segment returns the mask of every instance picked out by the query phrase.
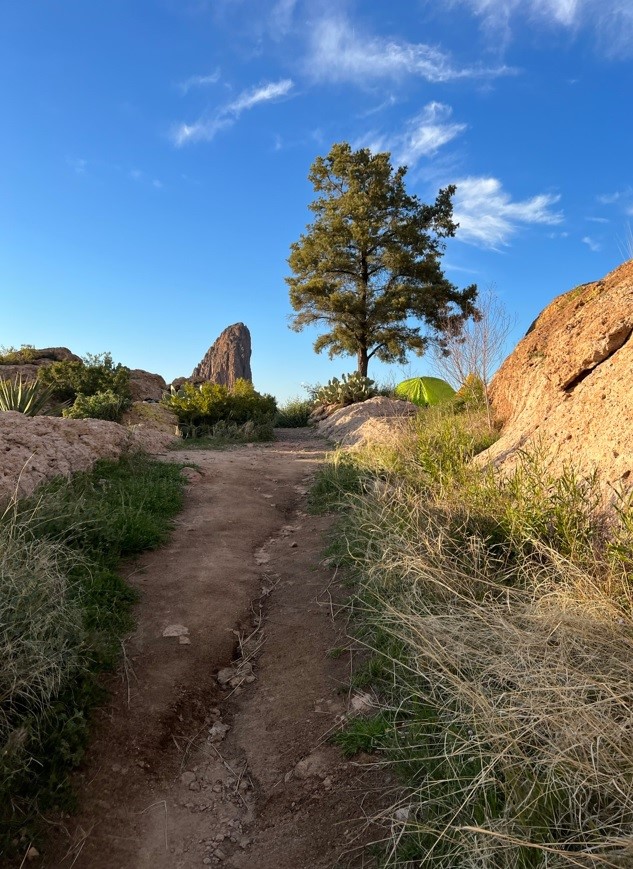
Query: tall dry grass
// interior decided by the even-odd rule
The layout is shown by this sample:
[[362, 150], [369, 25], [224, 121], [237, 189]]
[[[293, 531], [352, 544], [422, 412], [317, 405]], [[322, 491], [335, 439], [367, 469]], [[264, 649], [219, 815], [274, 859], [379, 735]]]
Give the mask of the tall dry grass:
[[401, 473], [392, 449], [380, 471], [378, 457], [366, 458], [363, 493], [349, 496], [339, 549], [359, 581], [352, 605], [356, 638], [374, 655], [374, 685], [385, 726], [378, 752], [402, 779], [400, 795], [388, 817], [383, 859], [388, 866], [497, 869], [583, 866], [633, 866], [633, 628], [628, 570], [632, 548], [624, 512], [618, 527], [602, 521], [597, 478], [582, 479], [569, 470], [559, 478], [551, 477], [539, 456], [524, 456], [514, 474], [503, 477], [468, 462], [479, 441], [476, 431], [469, 441], [466, 420], [440, 416], [421, 424], [403, 448], [408, 467]]

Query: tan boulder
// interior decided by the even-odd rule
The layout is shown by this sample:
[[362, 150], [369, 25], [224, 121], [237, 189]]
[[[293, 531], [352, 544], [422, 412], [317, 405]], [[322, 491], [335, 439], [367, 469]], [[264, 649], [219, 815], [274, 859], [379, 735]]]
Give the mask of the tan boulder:
[[32, 349], [25, 351], [28, 355], [29, 361], [22, 363], [0, 363], [0, 380], [11, 380], [16, 381], [21, 378], [23, 382], [32, 381], [36, 379], [40, 368], [58, 361], [82, 361], [80, 357], [73, 353], [68, 348], [62, 347], [52, 347], [54, 348]]
[[348, 446], [357, 446], [367, 443], [376, 443], [387, 442], [392, 439], [395, 432], [399, 432], [407, 426], [407, 421], [418, 413], [419, 408], [409, 402], [392, 399], [382, 396], [377, 396], [368, 400], [338, 409], [317, 424], [318, 433], [341, 445]]
[[480, 457], [480, 461], [492, 461], [499, 466], [510, 467], [516, 462], [518, 450], [540, 445], [553, 471], [558, 473], [571, 464], [585, 475], [598, 468], [606, 496], [615, 487], [629, 487], [633, 465], [633, 275], [633, 260], [623, 264], [600, 281], [580, 286], [556, 298], [541, 314], [514, 351], [502, 365], [491, 384], [491, 401], [495, 414], [503, 425], [500, 439]]
[[14, 412], [0, 412], [0, 419], [0, 503], [8, 501], [13, 495], [23, 496], [31, 494], [40, 484], [57, 476], [69, 477], [74, 472], [89, 469], [99, 458], [117, 459], [123, 452], [140, 449], [150, 453], [163, 453], [174, 440], [172, 435], [150, 428], [127, 428], [117, 423], [92, 419], [79, 420], [42, 416], [30, 417]]
[[130, 372], [130, 388], [131, 398], [133, 402], [152, 401], [159, 402], [167, 389], [167, 383], [162, 376], [158, 374], [154, 374], [140, 369], [132, 369]]

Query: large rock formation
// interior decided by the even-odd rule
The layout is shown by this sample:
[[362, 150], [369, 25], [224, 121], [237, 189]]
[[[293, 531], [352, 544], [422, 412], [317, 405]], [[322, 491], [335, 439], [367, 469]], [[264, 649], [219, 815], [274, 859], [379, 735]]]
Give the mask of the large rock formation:
[[152, 453], [163, 452], [174, 440], [173, 434], [158, 431], [150, 427], [137, 427], [130, 429], [113, 422], [87, 419], [77, 420], [42, 416], [30, 417], [14, 412], [0, 412], [0, 441], [2, 448], [0, 455], [0, 506], [15, 494], [22, 496], [31, 494], [38, 485], [56, 476], [69, 476], [74, 472], [90, 468], [96, 460], [103, 458], [115, 459], [125, 451], [142, 450]]
[[517, 347], [500, 368], [491, 385], [491, 402], [496, 415], [503, 424], [501, 437], [481, 458], [510, 468], [516, 460], [518, 450], [538, 444], [543, 449], [554, 473], [572, 465], [585, 474], [598, 468], [606, 496], [616, 488], [633, 484], [633, 300], [633, 260], [624, 264], [599, 281], [580, 286], [556, 298], [541, 314]]
[[61, 347], [53, 347], [55, 348], [29, 349], [25, 351], [25, 357], [29, 361], [12, 363], [0, 363], [0, 380], [17, 380], [21, 378], [23, 382], [35, 380], [40, 368], [58, 361], [81, 361], [81, 357], [74, 354], [67, 348]]
[[251, 381], [252, 377], [250, 364], [251, 352], [251, 337], [248, 328], [242, 323], [237, 323], [224, 330], [207, 352], [200, 364], [194, 369], [191, 380], [195, 382], [204, 381], [210, 381], [230, 387], [240, 378]]

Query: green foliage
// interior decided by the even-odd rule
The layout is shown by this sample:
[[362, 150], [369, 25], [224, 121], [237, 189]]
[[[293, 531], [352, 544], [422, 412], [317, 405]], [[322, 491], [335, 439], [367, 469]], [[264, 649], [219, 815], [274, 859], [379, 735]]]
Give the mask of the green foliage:
[[306, 427], [309, 423], [310, 416], [314, 408], [314, 400], [297, 398], [290, 399], [280, 406], [275, 421], [275, 427], [288, 428]]
[[38, 380], [52, 389], [53, 397], [59, 402], [74, 401], [78, 395], [89, 396], [110, 391], [124, 399], [130, 399], [129, 369], [121, 364], [114, 364], [110, 352], [97, 355], [88, 354], [82, 361], [62, 360], [43, 367], [38, 374]]
[[311, 513], [318, 514], [342, 508], [345, 503], [347, 495], [351, 493], [361, 493], [363, 486], [363, 482], [367, 475], [351, 453], [340, 451], [330, 455], [326, 461], [318, 470], [308, 497], [308, 508]]
[[260, 442], [268, 442], [274, 440], [274, 430], [271, 422], [256, 423], [251, 421], [241, 424], [222, 420], [212, 425], [187, 426], [183, 424], [179, 427], [182, 439], [176, 442], [172, 449], [180, 450], [201, 449], [223, 449], [235, 445]]
[[343, 729], [337, 732], [331, 737], [331, 741], [341, 748], [345, 757], [350, 758], [361, 752], [371, 752], [383, 745], [388, 733], [393, 727], [393, 721], [382, 712], [372, 717], [357, 717], [348, 721]]
[[80, 419], [88, 418], [115, 421], [119, 421], [130, 403], [129, 399], [115, 392], [111, 388], [91, 395], [78, 394], [72, 406], [61, 411], [65, 418]]
[[457, 409], [464, 410], [469, 408], [474, 409], [484, 409], [487, 407], [486, 394], [486, 389], [483, 380], [475, 374], [469, 373], [463, 383], [455, 394], [455, 402]]
[[31, 345], [24, 344], [18, 350], [14, 347], [0, 347], [0, 365], [14, 365], [27, 364], [33, 361], [36, 357], [35, 348]]
[[326, 385], [319, 388], [315, 394], [315, 401], [317, 405], [329, 405], [334, 404], [342, 406], [346, 406], [364, 401], [378, 394], [374, 388], [375, 382], [367, 377], [356, 372], [350, 375], [343, 374], [341, 380], [335, 377], [330, 380]]
[[53, 397], [52, 389], [43, 385], [38, 381], [23, 382], [20, 376], [17, 380], [0, 380], [0, 411], [15, 411], [30, 416], [42, 415], [49, 411]]
[[250, 382], [240, 378], [230, 390], [225, 386], [215, 383], [207, 382], [198, 386], [185, 382], [180, 390], [174, 392], [163, 400], [163, 404], [177, 415], [182, 432], [188, 436], [196, 436], [195, 432], [202, 427], [213, 426], [220, 422], [229, 422], [241, 425], [250, 422], [256, 424], [273, 423], [277, 410], [274, 396], [258, 394]]
[[26, 830], [30, 841], [37, 832], [37, 818], [43, 809], [70, 803], [69, 771], [80, 761], [89, 731], [89, 710], [103, 698], [98, 679], [99, 672], [114, 665], [120, 653], [120, 637], [131, 628], [130, 607], [136, 596], [117, 571], [120, 560], [163, 543], [169, 533], [172, 518], [182, 505], [183, 481], [179, 465], [155, 462], [141, 456], [127, 456], [119, 462], [101, 461], [88, 473], [77, 474], [70, 480], [58, 479], [40, 489], [35, 497], [12, 505], [0, 519], [0, 851], [4, 851], [20, 830]]
[[375, 356], [383, 361], [405, 363], [408, 350], [421, 355], [429, 342], [419, 326], [410, 324], [413, 318], [438, 335], [457, 327], [475, 311], [476, 286], [460, 291], [446, 279], [439, 265], [445, 238], [453, 236], [457, 228], [452, 219], [452, 197], [456, 189], [452, 185], [440, 191], [434, 205], [425, 205], [405, 190], [406, 167], [392, 168], [389, 153], [374, 154], [368, 149], [353, 151], [347, 142], [334, 145], [327, 157], [317, 157], [308, 175], [318, 196], [310, 206], [316, 218], [292, 248], [288, 261], [293, 275], [287, 279], [292, 307], [297, 312], [291, 325], [297, 332], [309, 325], [326, 323], [328, 330], [315, 341], [315, 352], [327, 349], [330, 355], [356, 355], [358, 372], [366, 377], [368, 361]]

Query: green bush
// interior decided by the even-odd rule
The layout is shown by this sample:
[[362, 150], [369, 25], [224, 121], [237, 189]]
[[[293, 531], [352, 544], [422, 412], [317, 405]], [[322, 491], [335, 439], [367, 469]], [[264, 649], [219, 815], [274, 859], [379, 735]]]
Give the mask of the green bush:
[[72, 406], [63, 410], [63, 417], [74, 419], [82, 419], [89, 418], [114, 421], [118, 422], [130, 403], [129, 399], [116, 393], [110, 389], [90, 395], [78, 394]]
[[88, 354], [82, 361], [73, 361], [67, 360], [55, 362], [50, 365], [42, 367], [38, 375], [38, 381], [50, 387], [54, 399], [60, 402], [75, 401], [78, 395], [91, 396], [100, 393], [111, 391], [125, 399], [130, 400], [129, 369], [121, 364], [114, 364], [110, 352], [97, 355]]
[[310, 416], [314, 408], [314, 402], [308, 399], [301, 399], [297, 397], [290, 399], [280, 406], [275, 423], [276, 427], [289, 428], [304, 427], [308, 425]]
[[0, 365], [16, 365], [27, 364], [33, 361], [36, 357], [35, 348], [31, 345], [23, 345], [18, 349], [11, 347], [0, 347]]
[[273, 422], [277, 411], [274, 396], [258, 394], [250, 382], [240, 378], [231, 389], [219, 384], [209, 382], [197, 385], [186, 382], [182, 388], [163, 399], [163, 404], [178, 417], [181, 431], [189, 436], [199, 428], [213, 426], [220, 422], [229, 422], [241, 425], [250, 422], [258, 425]]

